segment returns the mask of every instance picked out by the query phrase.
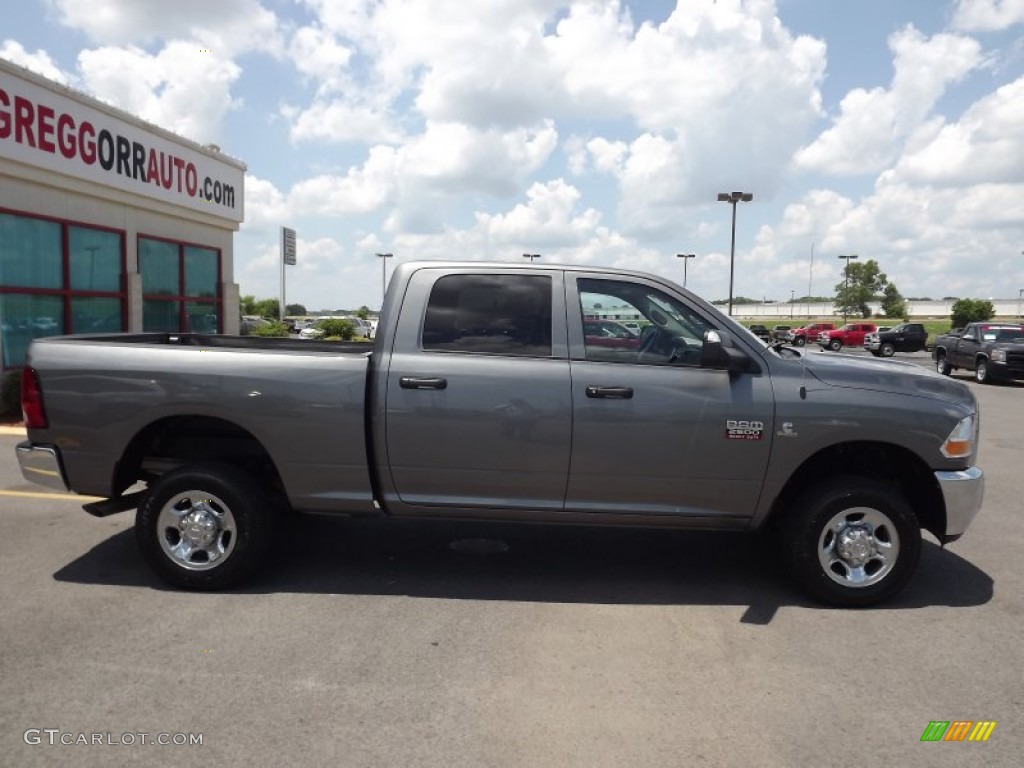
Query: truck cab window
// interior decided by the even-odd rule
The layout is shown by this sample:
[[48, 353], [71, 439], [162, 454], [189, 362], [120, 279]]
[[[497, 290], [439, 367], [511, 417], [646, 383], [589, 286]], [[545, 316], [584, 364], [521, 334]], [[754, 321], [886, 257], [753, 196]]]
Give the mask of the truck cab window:
[[552, 353], [552, 282], [550, 277], [533, 275], [477, 275], [455, 274], [442, 277], [433, 285], [426, 310], [421, 341], [423, 350], [539, 357], [550, 357]]
[[[704, 332], [713, 327], [681, 301], [661, 291], [642, 284], [622, 281], [582, 278], [577, 281], [587, 360], [649, 364], [699, 365]], [[635, 334], [622, 325], [622, 321], [637, 322], [641, 327], [640, 334]]]

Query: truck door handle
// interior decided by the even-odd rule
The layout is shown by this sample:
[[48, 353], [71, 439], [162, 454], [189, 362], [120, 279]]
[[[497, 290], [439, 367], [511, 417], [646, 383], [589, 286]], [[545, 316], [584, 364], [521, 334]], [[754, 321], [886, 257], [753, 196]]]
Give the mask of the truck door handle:
[[422, 390], [427, 389], [442, 390], [447, 388], [447, 380], [444, 378], [427, 378], [403, 376], [399, 381], [401, 389], [409, 389]]
[[633, 389], [630, 387], [588, 385], [585, 390], [587, 398], [626, 399], [633, 399]]

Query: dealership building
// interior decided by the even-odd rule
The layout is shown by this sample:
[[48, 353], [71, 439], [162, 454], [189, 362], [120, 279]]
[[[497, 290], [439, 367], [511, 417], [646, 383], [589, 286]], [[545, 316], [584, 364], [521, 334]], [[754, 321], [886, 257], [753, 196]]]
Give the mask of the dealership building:
[[5, 371], [21, 366], [30, 341], [38, 336], [129, 331], [238, 333], [238, 287], [233, 278], [233, 236], [243, 219], [245, 165], [210, 146], [199, 145], [0, 59], [0, 354]]

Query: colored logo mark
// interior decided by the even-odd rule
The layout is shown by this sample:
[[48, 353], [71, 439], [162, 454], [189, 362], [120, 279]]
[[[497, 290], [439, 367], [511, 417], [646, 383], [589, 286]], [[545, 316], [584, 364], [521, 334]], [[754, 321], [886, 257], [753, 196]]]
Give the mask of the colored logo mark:
[[997, 723], [996, 721], [930, 721], [922, 735], [920, 741], [934, 742], [939, 741], [970, 741], [983, 742], [989, 739]]

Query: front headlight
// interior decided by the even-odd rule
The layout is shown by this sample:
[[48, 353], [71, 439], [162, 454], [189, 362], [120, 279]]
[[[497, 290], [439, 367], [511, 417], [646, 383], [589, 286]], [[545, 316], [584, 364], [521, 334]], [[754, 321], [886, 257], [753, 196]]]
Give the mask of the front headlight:
[[940, 452], [947, 458], [958, 458], [967, 457], [973, 454], [977, 436], [978, 426], [978, 419], [977, 414], [973, 414], [959, 421], [940, 447]]
[[991, 362], [1006, 363], [1006, 350], [996, 349], [991, 351], [990, 357]]

